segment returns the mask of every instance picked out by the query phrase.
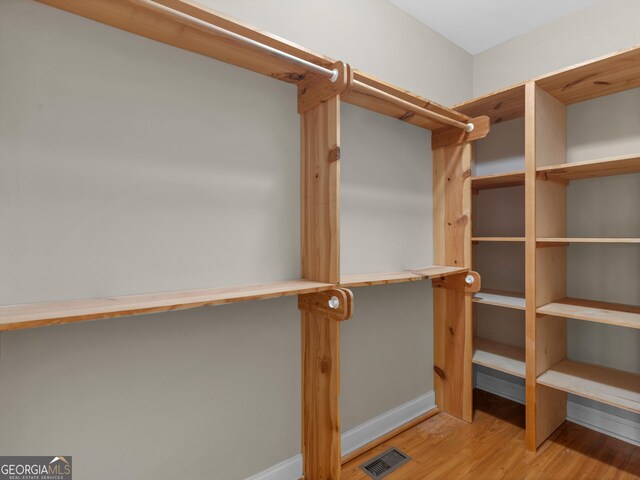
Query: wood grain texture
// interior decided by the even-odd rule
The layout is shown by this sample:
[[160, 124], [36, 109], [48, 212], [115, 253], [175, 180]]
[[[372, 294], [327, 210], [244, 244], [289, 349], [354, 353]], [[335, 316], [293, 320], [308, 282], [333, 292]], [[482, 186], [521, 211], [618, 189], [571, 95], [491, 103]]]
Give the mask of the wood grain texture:
[[[530, 80], [564, 104], [572, 104], [639, 87], [640, 83], [640, 45], [631, 48], [547, 74]], [[526, 82], [501, 89], [453, 106], [452, 108], [471, 117], [482, 115], [489, 115], [492, 124], [525, 116], [525, 96]]]
[[597, 365], [576, 362], [568, 360], [563, 360], [540, 375], [537, 380], [539, 384], [594, 400], [637, 413], [640, 413], [640, 374], [607, 368]]
[[[301, 113], [301, 261], [303, 278], [310, 279], [324, 278], [327, 283], [338, 283], [340, 278], [340, 194], [340, 162], [333, 154], [340, 146], [340, 96], [335, 96]], [[305, 478], [313, 480], [339, 480], [341, 465], [340, 417], [339, 412], [340, 364], [340, 320], [307, 304], [301, 314], [302, 358], [302, 450]], [[349, 297], [351, 312], [353, 308], [352, 293], [345, 289]]]
[[537, 376], [535, 371], [536, 351], [536, 249], [535, 241], [536, 237], [536, 180], [535, 176], [536, 168], [536, 87], [534, 82], [527, 82], [525, 90], [525, 240], [525, 302], [526, 306], [525, 313], [526, 386], [526, 448], [530, 451], [535, 451], [538, 445], [536, 431], [536, 380]]
[[32, 304], [0, 306], [0, 331], [21, 329], [64, 324], [74, 322], [162, 312], [217, 305], [250, 300], [255, 300], [322, 291], [334, 288], [332, 284], [302, 280], [272, 282], [266, 284], [171, 292], [90, 299], [71, 300]]
[[[536, 318], [536, 340], [535, 363], [534, 367], [537, 375], [539, 375], [550, 367], [566, 358], [567, 344], [567, 320], [546, 316]], [[566, 407], [567, 401], [567, 396], [565, 392], [547, 388], [538, 384], [536, 384], [536, 418], [535, 433], [538, 446], [544, 442], [549, 436], [554, 431], [563, 423], [567, 415]]]
[[510, 292], [498, 290], [484, 289], [473, 296], [473, 302], [475, 303], [491, 305], [520, 310], [525, 310], [525, 299], [523, 293]]
[[523, 117], [525, 108], [525, 84], [521, 83], [501, 89], [456, 105], [452, 108], [469, 116], [474, 117], [482, 115], [489, 116], [492, 124], [498, 123], [514, 119]]
[[566, 296], [566, 248], [561, 246], [537, 249], [536, 236], [566, 236], [566, 184], [537, 180], [536, 169], [542, 165], [564, 163], [566, 156], [566, 106], [533, 83], [526, 84], [525, 101], [525, 216], [526, 313], [526, 388], [527, 419], [526, 444], [528, 450], [534, 451], [566, 418], [566, 397], [564, 393], [537, 386], [536, 379], [540, 372], [566, 356], [566, 320], [554, 318], [537, 316], [536, 307]]
[[537, 168], [537, 172], [538, 178], [552, 180], [562, 180], [567, 181], [618, 175], [636, 173], [640, 172], [640, 156], [634, 154], [587, 161], [549, 165]]
[[342, 465], [343, 465], [360, 456], [368, 452], [374, 448], [390, 439], [391, 439], [411, 428], [440, 413], [439, 409], [433, 407], [433, 409], [400, 426], [381, 436], [342, 457]]
[[298, 113], [301, 114], [327, 100], [342, 93], [349, 88], [353, 80], [353, 73], [350, 66], [339, 61], [327, 68], [338, 71], [337, 78], [332, 82], [329, 78], [315, 74], [307, 75], [305, 79], [298, 83]]
[[536, 278], [537, 282], [536, 289], [535, 306], [531, 309], [535, 311], [538, 307], [566, 297], [567, 271], [567, 257], [566, 247], [549, 247], [551, 248], [537, 249], [536, 256]]
[[537, 78], [536, 82], [538, 86], [565, 104], [572, 104], [635, 88], [640, 87], [640, 45], [563, 69]]
[[474, 395], [475, 410], [473, 423], [467, 423], [445, 413], [441, 413], [391, 439], [344, 465], [342, 480], [370, 480], [360, 469], [360, 465], [389, 448], [396, 447], [410, 456], [412, 460], [389, 476], [389, 480], [415, 480], [419, 479], [440, 480], [462, 479], [469, 480], [556, 480], [581, 478], [593, 480], [631, 480], [640, 478], [640, 448], [570, 422], [565, 422], [534, 455], [522, 448], [525, 435], [524, 428], [525, 406], [476, 389]]
[[339, 480], [341, 469], [341, 452], [339, 402], [340, 382], [340, 340], [339, 321], [326, 318], [325, 316], [303, 311], [302, 316], [302, 450], [305, 478], [317, 480]]
[[432, 284], [433, 288], [437, 288], [461, 291], [465, 293], [476, 293], [480, 291], [482, 284], [480, 273], [470, 270], [462, 274], [443, 276], [439, 276], [433, 279]]
[[334, 97], [301, 114], [301, 236], [302, 276], [306, 279], [338, 284], [340, 279], [339, 269], [340, 241], [340, 217], [339, 213], [340, 191], [340, 161], [328, 161], [332, 151], [340, 147], [340, 97]]
[[424, 267], [412, 270], [414, 274], [422, 276], [426, 279], [433, 279], [457, 275], [459, 275], [469, 270], [469, 268], [465, 267], [458, 267], [435, 265], [437, 266], [432, 266]]
[[472, 152], [471, 143], [459, 146], [445, 147], [434, 150], [433, 156], [434, 236], [434, 259], [437, 264], [471, 268], [471, 230], [470, 226], [471, 204], [471, 156]]
[[454, 127], [446, 127], [435, 130], [432, 134], [431, 141], [432, 149], [440, 148], [452, 145], [458, 145], [467, 142], [478, 140], [486, 137], [490, 131], [490, 120], [488, 116], [484, 115], [475, 117], [469, 121], [474, 124], [474, 129], [470, 132]]
[[525, 352], [524, 348], [501, 344], [497, 342], [482, 338], [474, 337], [473, 354], [473, 363], [479, 365], [485, 366], [499, 371], [523, 378], [525, 378], [526, 371], [525, 366]]
[[[345, 321], [352, 317], [353, 313], [353, 294], [350, 290], [343, 288], [338, 288], [321, 292], [317, 292], [298, 296], [298, 310], [305, 311], [318, 315], [330, 320]], [[338, 305], [332, 305], [331, 301], [336, 301]]]
[[537, 314], [548, 315], [565, 318], [569, 318], [631, 328], [640, 328], [640, 306], [624, 305], [590, 300], [570, 298], [565, 297], [557, 301], [546, 304], [537, 308]]
[[524, 186], [525, 174], [523, 171], [514, 171], [516, 172], [511, 172], [472, 177], [471, 181], [473, 190], [482, 190], [500, 188], [505, 188], [515, 186]]
[[[434, 130], [442, 127], [442, 123], [417, 115], [404, 107], [369, 94], [352, 89], [341, 96], [343, 101], [384, 115], [393, 117], [413, 125], [430, 130]], [[468, 116], [390, 84], [361, 71], [354, 70], [354, 79], [417, 106], [465, 123], [471, 118]]]
[[563, 184], [552, 182], [548, 182], [536, 180], [536, 235], [539, 237], [565, 237], [567, 234], [567, 187]]
[[[469, 421], [472, 419], [472, 340], [473, 334], [471, 293], [445, 289], [434, 289], [434, 366], [445, 374], [434, 376], [436, 398], [440, 409]], [[469, 142], [461, 145], [440, 148], [433, 151], [433, 180], [434, 258], [437, 264], [471, 268], [471, 187], [470, 182], [472, 147]]]
[[340, 285], [346, 287], [358, 287], [409, 282], [418, 281], [459, 274], [469, 270], [465, 268], [442, 266], [431, 266], [414, 270], [410, 270], [394, 272], [378, 272], [355, 274], [341, 275]]
[[525, 237], [472, 237], [472, 241], [475, 242], [525, 242]]
[[[368, 83], [360, 81], [354, 78], [349, 90], [345, 93], [344, 98], [366, 99], [368, 105], [372, 107], [371, 109], [380, 113], [388, 114], [389, 109], [393, 109], [405, 112], [400, 118], [395, 115], [390, 115], [402, 119], [409, 114], [420, 118], [424, 121], [434, 125], [430, 130], [443, 128], [449, 125], [455, 126], [459, 129], [466, 130], [467, 126], [467, 122], [461, 122], [449, 114], [441, 114], [429, 109], [419, 106], [392, 93], [379, 89]], [[477, 135], [482, 135], [483, 130], [482, 127]]]

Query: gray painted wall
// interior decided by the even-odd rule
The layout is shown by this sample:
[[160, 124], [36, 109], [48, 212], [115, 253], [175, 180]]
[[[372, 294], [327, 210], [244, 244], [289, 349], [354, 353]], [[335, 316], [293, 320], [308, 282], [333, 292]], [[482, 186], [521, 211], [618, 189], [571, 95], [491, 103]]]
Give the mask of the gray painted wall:
[[[299, 277], [299, 128], [294, 87], [26, 0], [6, 0], [0, 3], [0, 196], [1, 246], [0, 304], [102, 296], [260, 282]], [[1, 335], [0, 380], [0, 451], [4, 454], [72, 453], [78, 477], [101, 480], [131, 472], [128, 478], [202, 478], [204, 469], [213, 464], [219, 469], [208, 478], [241, 479], [291, 457], [300, 452], [300, 330], [295, 298], [288, 298], [179, 312], [5, 333]], [[428, 132], [345, 105], [343, 121], [343, 269], [354, 272], [422, 266], [431, 262], [431, 162]], [[448, 105], [471, 97], [472, 57], [384, 0], [314, 2], [208, 1], [214, 7]], [[429, 283], [356, 289], [356, 315], [342, 327], [343, 431], [432, 390], [432, 303]], [[378, 388], [380, 375], [389, 383], [386, 391]]]

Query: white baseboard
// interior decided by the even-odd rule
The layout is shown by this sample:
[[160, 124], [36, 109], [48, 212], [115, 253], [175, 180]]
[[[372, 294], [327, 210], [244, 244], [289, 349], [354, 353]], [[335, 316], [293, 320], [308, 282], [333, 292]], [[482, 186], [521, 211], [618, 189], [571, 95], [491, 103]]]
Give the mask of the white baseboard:
[[[435, 393], [432, 391], [384, 413], [346, 432], [341, 435], [342, 451], [343, 456], [357, 449], [396, 428], [435, 408]], [[297, 455], [246, 479], [247, 480], [299, 480], [302, 476], [302, 455]]]
[[573, 422], [633, 444], [640, 446], [640, 423], [627, 419], [584, 405], [572, 402], [568, 402], [567, 407], [567, 419]]
[[521, 404], [525, 404], [525, 389], [524, 385], [516, 384], [494, 376], [486, 374], [482, 372], [476, 372], [476, 387], [480, 389], [511, 400]]
[[[567, 401], [567, 420], [627, 442], [640, 446], [640, 423], [616, 416], [598, 409], [590, 407], [570, 401]], [[525, 403], [525, 386], [514, 383], [477, 371], [476, 380], [476, 386], [480, 389], [509, 399], [522, 404]]]
[[298, 453], [298, 455], [279, 463], [261, 472], [246, 478], [246, 480], [299, 480], [303, 475], [303, 466], [302, 455]]
[[417, 398], [384, 413], [342, 434], [341, 439], [343, 456], [357, 449], [394, 429], [435, 408], [435, 392], [431, 391]]

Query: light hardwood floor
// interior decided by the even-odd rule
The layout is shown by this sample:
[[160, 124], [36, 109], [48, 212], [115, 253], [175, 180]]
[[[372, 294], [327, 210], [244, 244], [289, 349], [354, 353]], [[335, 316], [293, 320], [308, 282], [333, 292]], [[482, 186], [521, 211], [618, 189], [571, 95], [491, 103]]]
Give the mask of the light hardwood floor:
[[367, 476], [358, 467], [372, 457], [393, 446], [411, 456], [412, 460], [385, 478], [391, 480], [443, 479], [450, 480], [464, 479], [565, 480], [627, 480], [640, 478], [640, 448], [570, 422], [565, 422], [540, 448], [536, 454], [525, 451], [524, 434], [525, 411], [524, 406], [482, 391], [474, 390], [474, 422], [470, 424], [446, 414], [441, 413], [412, 428], [343, 466], [342, 480], [369, 480]]

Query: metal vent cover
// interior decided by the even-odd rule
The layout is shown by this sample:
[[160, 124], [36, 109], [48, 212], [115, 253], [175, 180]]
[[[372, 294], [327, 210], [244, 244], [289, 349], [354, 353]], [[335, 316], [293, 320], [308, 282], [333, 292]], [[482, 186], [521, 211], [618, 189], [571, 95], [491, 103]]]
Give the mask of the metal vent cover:
[[366, 463], [360, 466], [360, 469], [371, 478], [377, 480], [385, 477], [409, 461], [411, 458], [397, 449], [392, 447], [384, 452], [366, 462]]

